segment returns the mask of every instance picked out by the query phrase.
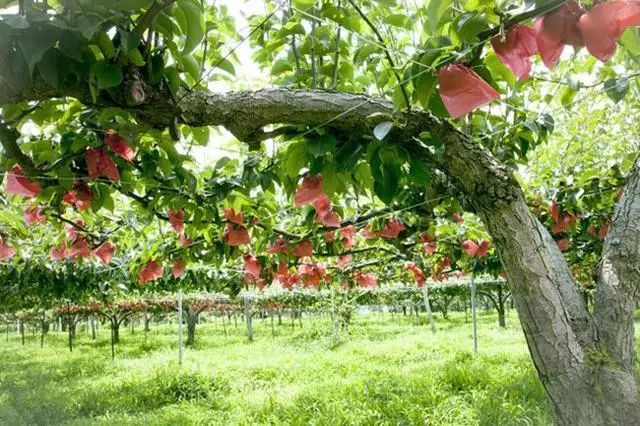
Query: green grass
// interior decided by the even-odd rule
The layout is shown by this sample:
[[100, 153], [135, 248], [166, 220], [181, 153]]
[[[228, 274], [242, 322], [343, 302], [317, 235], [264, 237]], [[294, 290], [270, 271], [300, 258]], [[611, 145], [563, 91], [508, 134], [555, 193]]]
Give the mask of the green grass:
[[197, 347], [185, 350], [183, 366], [177, 363], [176, 325], [154, 326], [146, 338], [139, 327], [134, 335], [122, 328], [115, 361], [111, 361], [108, 328], [100, 329], [97, 342], [80, 329], [74, 352], [69, 354], [64, 333], [50, 333], [42, 350], [37, 336], [28, 336], [24, 347], [15, 333], [0, 339], [0, 424], [14, 425], [63, 424], [75, 425], [96, 424], [123, 425], [260, 424], [370, 425], [379, 424], [408, 425], [545, 425], [550, 423], [550, 416], [543, 390], [537, 379], [514, 313], [508, 318], [508, 329], [499, 329], [495, 315], [482, 313], [479, 326], [479, 355], [472, 354], [471, 327], [462, 314], [453, 314], [448, 322], [438, 319], [438, 332], [434, 337], [426, 325], [416, 325], [415, 318], [376, 314], [355, 316], [350, 335], [336, 349], [330, 349], [330, 323], [325, 319], [303, 319], [303, 328], [292, 330], [288, 320], [276, 328], [276, 337], [271, 336], [270, 322], [257, 320], [254, 343], [245, 341], [243, 324], [227, 326], [228, 336], [224, 336], [221, 324], [199, 324], [196, 335]]

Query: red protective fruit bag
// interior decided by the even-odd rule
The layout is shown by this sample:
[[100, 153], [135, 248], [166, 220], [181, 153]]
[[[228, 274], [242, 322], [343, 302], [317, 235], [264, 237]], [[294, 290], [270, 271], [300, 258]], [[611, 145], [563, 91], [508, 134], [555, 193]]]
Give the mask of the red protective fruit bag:
[[322, 178], [320, 175], [314, 176], [304, 176], [300, 187], [295, 194], [294, 206], [299, 207], [311, 203], [322, 196], [326, 196], [323, 191], [322, 186]]
[[139, 273], [139, 284], [144, 284], [150, 281], [152, 281], [163, 276], [164, 271], [162, 265], [155, 260], [151, 260], [146, 263], [141, 269]]
[[112, 243], [107, 241], [100, 245], [100, 246], [93, 250], [93, 254], [102, 264], [106, 266], [110, 263], [113, 256], [116, 250], [116, 246]]
[[175, 260], [172, 266], [172, 275], [174, 278], [178, 278], [184, 274], [185, 270], [184, 262], [180, 259], [176, 259], [178, 260]]
[[39, 183], [32, 181], [25, 177], [24, 173], [19, 165], [15, 165], [8, 171], [7, 176], [5, 191], [8, 194], [13, 194], [28, 197], [36, 197], [41, 191], [41, 187]]
[[313, 254], [313, 247], [311, 242], [307, 240], [301, 242], [296, 246], [294, 250], [293, 255], [297, 257], [311, 257]]
[[87, 167], [89, 177], [94, 178], [94, 179], [103, 176], [108, 178], [115, 182], [119, 182], [120, 178], [118, 170], [116, 165], [109, 155], [102, 149], [90, 149], [85, 152], [85, 160]]
[[599, 3], [581, 17], [578, 24], [587, 49], [591, 55], [604, 62], [608, 61], [615, 53], [618, 41], [628, 26], [640, 25], [640, 2], [634, 1], [622, 1], [619, 0], [607, 3]]
[[243, 213], [241, 212], [236, 213], [234, 209], [232, 208], [228, 208], [230, 209], [224, 209], [223, 213], [226, 218], [231, 222], [240, 225], [244, 224], [243, 223]]
[[223, 236], [223, 240], [230, 246], [237, 246], [249, 244], [251, 243], [251, 239], [247, 230], [244, 226], [234, 225], [228, 221]]
[[170, 210], [168, 213], [168, 219], [173, 230], [178, 234], [182, 234], [184, 230], [184, 210]]
[[499, 93], [494, 89], [477, 74], [472, 70], [460, 63], [455, 63], [442, 67], [439, 71], [439, 92], [446, 109], [452, 118], [459, 118], [464, 116], [479, 107], [500, 98]]
[[518, 79], [524, 79], [528, 77], [531, 70], [531, 57], [538, 52], [538, 46], [536, 38], [536, 32], [533, 28], [523, 25], [517, 25], [508, 31], [503, 40], [499, 35], [491, 39], [491, 43], [498, 58], [515, 74]]
[[124, 159], [129, 162], [133, 162], [135, 154], [133, 148], [120, 136], [112, 130], [107, 130], [104, 135], [104, 140], [105, 144], [109, 146], [115, 153]]

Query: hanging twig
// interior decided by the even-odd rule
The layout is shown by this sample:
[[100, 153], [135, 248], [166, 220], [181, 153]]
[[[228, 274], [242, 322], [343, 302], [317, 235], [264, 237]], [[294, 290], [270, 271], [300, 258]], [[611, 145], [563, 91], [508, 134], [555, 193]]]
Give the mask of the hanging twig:
[[[310, 42], [310, 55], [312, 78], [312, 87], [314, 90], [317, 86], [317, 75], [315, 55], [315, 40], [316, 20], [312, 19], [311, 25]], [[312, 13], [315, 18], [316, 13], [315, 6], [313, 7]]]
[[348, 0], [351, 5], [365, 22], [374, 33], [376, 36], [379, 42], [383, 47], [384, 53], [388, 61], [399, 84], [399, 87], [401, 91], [406, 105], [407, 111], [410, 111], [411, 109], [409, 97], [404, 84], [403, 80], [396, 70], [396, 66], [394, 61], [387, 47], [384, 39], [381, 34], [373, 23], [368, 17], [353, 0]]
[[[337, 24], [336, 41], [335, 45], [334, 62], [334, 67], [331, 85], [330, 84], [330, 89], [333, 90], [336, 88], [338, 80], [339, 66], [340, 52], [341, 30], [341, 26]], [[338, 9], [342, 8], [341, 7], [341, 0], [338, 0]]]

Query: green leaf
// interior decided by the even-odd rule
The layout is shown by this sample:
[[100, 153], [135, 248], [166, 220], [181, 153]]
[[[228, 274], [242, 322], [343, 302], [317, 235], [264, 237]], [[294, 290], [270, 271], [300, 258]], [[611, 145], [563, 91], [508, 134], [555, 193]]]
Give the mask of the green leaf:
[[227, 59], [226, 58], [222, 58], [215, 61], [215, 63], [216, 67], [223, 70], [231, 75], [235, 76], [235, 68], [233, 64]]
[[147, 67], [149, 77], [148, 80], [149, 84], [155, 85], [159, 84], [162, 80], [164, 69], [164, 60], [162, 54], [154, 54], [148, 62]]
[[[22, 115], [24, 111], [20, 104], [6, 104], [2, 106], [2, 112], [1, 116], [4, 121], [12, 121], [16, 119]], [[1, 177], [0, 180], [1, 182]]]
[[120, 85], [123, 79], [123, 75], [122, 71], [118, 66], [104, 63], [105, 62], [96, 62], [91, 69], [91, 78], [95, 80], [98, 89], [105, 89], [118, 86]]
[[356, 164], [362, 153], [364, 149], [364, 145], [354, 138], [355, 139], [350, 139], [340, 148], [335, 156], [336, 170], [339, 171], [351, 171]]
[[430, 0], [426, 11], [426, 15], [427, 19], [424, 23], [426, 32], [429, 34], [435, 34], [439, 26], [439, 22], [445, 13], [451, 6], [452, 0]]
[[206, 31], [206, 25], [204, 15], [200, 7], [192, 2], [187, 0], [178, 2], [178, 10], [182, 12], [184, 16], [184, 21], [177, 21], [182, 24], [181, 27], [182, 32], [186, 35], [185, 43], [182, 52], [181, 52], [183, 56], [191, 53], [202, 41]]
[[323, 188], [326, 194], [331, 197], [336, 193], [344, 192], [345, 188], [344, 183], [338, 174], [336, 172], [334, 163], [326, 163], [322, 169], [321, 174], [323, 178]]
[[384, 203], [388, 204], [392, 202], [398, 191], [400, 180], [402, 173], [401, 167], [402, 163], [397, 151], [393, 146], [383, 146], [379, 148], [373, 147], [370, 153], [370, 165], [371, 171], [374, 181], [374, 192]]
[[370, 166], [365, 162], [361, 162], [356, 165], [355, 170], [353, 176], [355, 180], [362, 188], [366, 188], [370, 189], [373, 184], [373, 179]]
[[393, 164], [382, 164], [381, 167], [382, 179], [374, 181], [374, 191], [379, 198], [386, 204], [390, 204], [392, 202], [398, 191], [401, 172], [400, 168]]
[[154, 0], [98, 0], [97, 3], [102, 4], [113, 10], [130, 11], [142, 9], [148, 9], [152, 4]]
[[[343, 8], [339, 8], [326, 2], [325, 2], [321, 11], [321, 15], [337, 23], [344, 28], [348, 30], [356, 33], [361, 31], [361, 21], [359, 17], [356, 13], [349, 13], [349, 11]], [[303, 26], [301, 35], [305, 34]]]
[[415, 184], [422, 185], [428, 185], [431, 181], [431, 175], [430, 170], [427, 166], [426, 162], [420, 159], [413, 157], [411, 157], [409, 177]]
[[200, 76], [200, 65], [197, 61], [192, 55], [188, 54], [184, 55], [180, 58], [182, 67], [193, 79], [197, 81]]
[[18, 215], [13, 213], [10, 209], [0, 209], [0, 222], [9, 226], [14, 230], [21, 234], [23, 234], [27, 232], [24, 222], [22, 217]]
[[445, 107], [441, 97], [439, 91], [434, 91], [433, 95], [429, 101], [429, 105], [428, 110], [439, 117], [446, 118], [451, 117]]
[[96, 185], [92, 188], [93, 198], [91, 204], [91, 211], [95, 213], [101, 209], [103, 205], [104, 198], [103, 197], [104, 192], [102, 186], [100, 185]]
[[336, 139], [330, 135], [323, 135], [316, 140], [310, 141], [307, 146], [308, 151], [312, 154], [314, 158], [322, 157], [334, 151], [337, 143]]
[[287, 149], [283, 163], [283, 169], [287, 176], [293, 179], [297, 177], [299, 173], [300, 169], [308, 163], [307, 158], [307, 150], [303, 143], [298, 143], [292, 145]]
[[604, 86], [605, 92], [609, 98], [613, 100], [615, 104], [616, 103], [620, 102], [626, 95], [629, 89], [629, 83], [627, 78], [622, 78], [618, 79], [609, 79], [605, 81]]
[[293, 7], [300, 9], [304, 11], [308, 10], [315, 6], [316, 2], [316, 0], [294, 0], [292, 1]]
[[59, 41], [58, 47], [66, 56], [78, 62], [82, 62], [83, 58], [82, 53], [86, 48], [86, 42], [81, 35], [76, 32], [70, 31], [65, 31], [62, 35]]
[[375, 2], [380, 4], [384, 6], [393, 7], [397, 5], [397, 4], [396, 0], [374, 0]]
[[93, 15], [84, 15], [79, 18], [78, 17], [77, 26], [83, 36], [88, 40], [90, 40], [103, 23], [103, 20]]
[[171, 66], [164, 69], [164, 74], [171, 90], [175, 94], [179, 90], [180, 84], [180, 78], [178, 72], [174, 66]]
[[381, 141], [386, 137], [393, 127], [393, 122], [389, 121], [384, 121], [376, 125], [376, 126], [373, 131], [375, 138]]
[[175, 35], [180, 35], [181, 31], [175, 20], [170, 18], [166, 12], [160, 14], [157, 18], [154, 24], [153, 28], [161, 34], [170, 39]]
[[192, 136], [194, 140], [198, 145], [202, 146], [206, 146], [210, 141], [210, 131], [209, 127], [204, 126], [202, 127], [195, 127], [191, 128]]
[[273, 65], [271, 69], [271, 75], [276, 76], [285, 72], [294, 70], [293, 69], [293, 67], [290, 61], [283, 59], [278, 59]]
[[53, 34], [39, 31], [37, 32], [33, 32], [27, 37], [20, 37], [18, 43], [28, 66], [30, 74], [32, 74], [36, 65], [42, 58], [45, 52], [51, 48], [57, 41]]
[[52, 49], [47, 51], [41, 61], [37, 65], [38, 70], [43, 79], [50, 85], [55, 88], [58, 88], [65, 79], [69, 72], [70, 68], [70, 64], [68, 59], [63, 53], [56, 49]]
[[56, 168], [54, 172], [55, 176], [59, 178], [59, 183], [64, 189], [71, 190], [73, 187], [73, 182], [74, 174], [72, 170], [67, 166], [65, 166]]
[[499, 79], [505, 81], [512, 88], [516, 86], [517, 81], [515, 76], [512, 71], [507, 68], [499, 59], [494, 52], [489, 52], [484, 59], [484, 63], [486, 67], [489, 71], [491, 75], [494, 79]]
[[560, 100], [562, 106], [566, 107], [570, 105], [575, 97], [576, 93], [577, 95], [577, 90], [569, 86], [566, 86], [562, 92]]
[[141, 67], [145, 65], [145, 63], [144, 59], [142, 55], [138, 49], [133, 49], [127, 53], [127, 56], [131, 63], [138, 67]]
[[369, 56], [382, 52], [381, 48], [376, 44], [365, 44], [356, 51], [354, 57], [354, 62], [359, 65], [369, 58]]
[[422, 74], [415, 80], [414, 85], [415, 88], [414, 95], [419, 103], [424, 107], [422, 108], [428, 109], [429, 102], [435, 90], [438, 81], [436, 77], [431, 73], [427, 72]]
[[179, 163], [181, 160], [181, 156], [177, 151], [173, 142], [163, 137], [158, 143], [161, 149], [166, 153], [168, 157], [172, 162]]
[[461, 40], [468, 42], [473, 41], [480, 32], [488, 28], [488, 21], [485, 13], [479, 14], [475, 12], [463, 14], [459, 19], [457, 25], [457, 33]]
[[132, 50], [138, 47], [141, 41], [141, 37], [138, 34], [118, 28], [118, 32], [120, 36], [120, 50], [126, 54]]
[[172, 170], [171, 163], [171, 161], [167, 158], [163, 156], [161, 156], [158, 161], [158, 165], [160, 170], [166, 179], [167, 178], [168, 178]]
[[625, 47], [630, 54], [636, 57], [640, 57], [640, 35], [637, 28], [631, 27], [625, 31], [620, 39], [620, 43]]
[[113, 59], [116, 54], [116, 50], [114, 44], [109, 36], [106, 31], [100, 31], [95, 34], [94, 39], [98, 46], [103, 56], [107, 59]]
[[108, 187], [104, 189], [102, 201], [103, 203], [102, 207], [107, 210], [112, 211], [113, 211], [115, 207], [113, 198], [112, 197], [111, 192]]
[[393, 14], [384, 17], [383, 22], [393, 26], [399, 27], [407, 29], [411, 29], [413, 25], [409, 17], [403, 14]]
[[392, 99], [393, 103], [398, 110], [402, 110], [408, 108], [407, 101], [405, 100], [405, 96], [401, 85], [396, 85], [392, 93]]

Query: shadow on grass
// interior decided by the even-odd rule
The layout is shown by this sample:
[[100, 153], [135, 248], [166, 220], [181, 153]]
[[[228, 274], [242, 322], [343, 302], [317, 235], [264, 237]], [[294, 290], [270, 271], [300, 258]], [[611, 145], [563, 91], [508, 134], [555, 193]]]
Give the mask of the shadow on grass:
[[547, 425], [551, 423], [544, 392], [532, 369], [505, 368], [499, 381], [490, 370], [495, 367], [496, 361], [463, 354], [448, 362], [437, 371], [416, 369], [407, 374], [400, 371], [378, 370], [345, 378], [345, 383], [326, 384], [306, 389], [289, 402], [272, 400], [246, 414], [254, 423], [315, 424], [355, 424], [361, 425], [378, 424], [410, 425], [417, 424], [442, 425]]
[[[229, 391], [229, 384], [225, 377], [210, 376], [169, 368], [161, 368], [156, 370], [148, 377], [133, 374], [126, 379], [121, 378], [109, 380], [109, 372], [104, 369], [101, 362], [94, 359], [51, 363], [44, 369], [42, 363], [37, 366], [31, 363], [28, 369], [13, 373], [0, 384], [0, 424], [15, 425], [43, 425], [60, 424], [79, 418], [92, 418], [115, 412], [122, 413], [140, 414], [183, 402], [198, 402], [213, 410], [220, 409], [224, 400], [221, 396]], [[55, 381], [58, 375], [55, 371], [65, 371], [65, 380]]]

